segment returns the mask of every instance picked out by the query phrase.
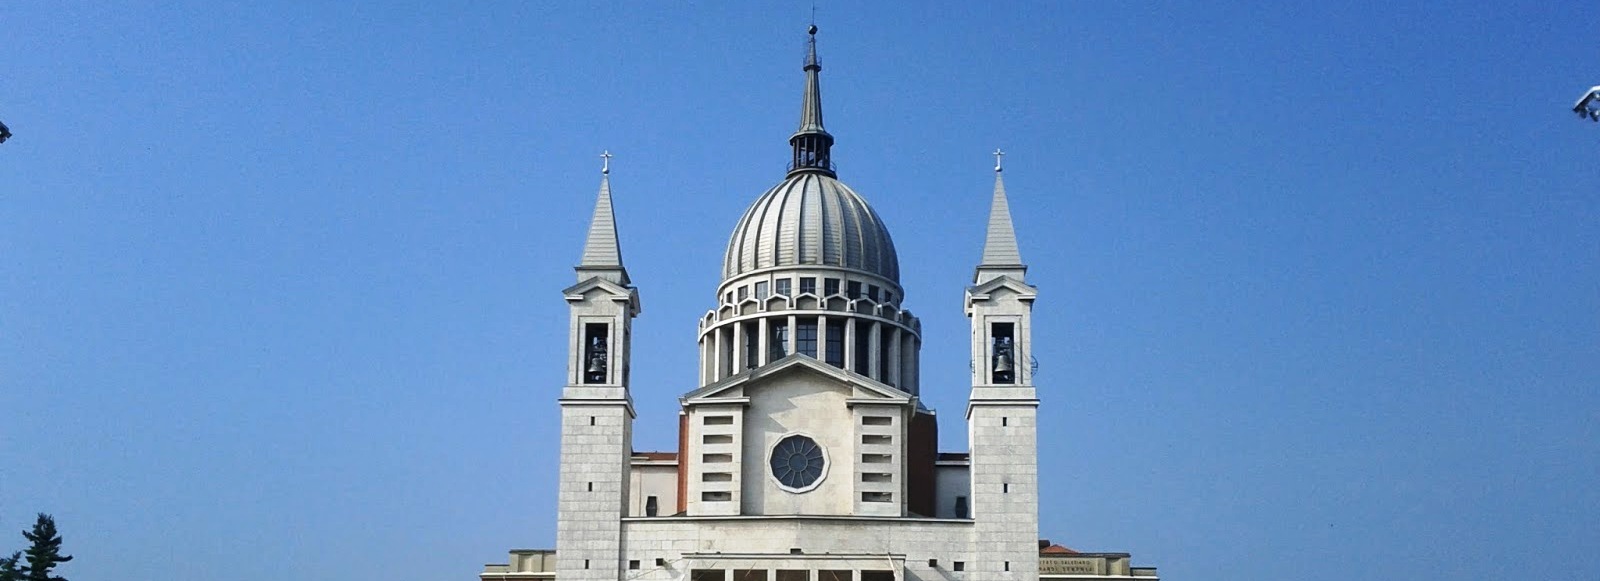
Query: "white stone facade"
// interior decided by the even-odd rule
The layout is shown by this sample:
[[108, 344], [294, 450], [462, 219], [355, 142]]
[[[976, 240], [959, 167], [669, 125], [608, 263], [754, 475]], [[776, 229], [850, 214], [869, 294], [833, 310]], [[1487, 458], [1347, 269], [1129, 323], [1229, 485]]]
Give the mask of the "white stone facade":
[[[675, 452], [633, 451], [630, 362], [632, 319], [640, 313], [639, 295], [622, 264], [607, 175], [603, 181], [575, 285], [563, 291], [571, 310], [567, 384], [562, 392], [557, 548], [551, 551], [513, 551], [510, 563], [486, 567], [480, 579], [557, 579], [561, 581], [868, 581], [933, 580], [1031, 581], [1041, 578], [1037, 429], [1039, 401], [1032, 381], [1031, 316], [1037, 290], [1027, 283], [998, 170], [983, 258], [965, 295], [965, 314], [971, 319], [972, 386], [965, 414], [970, 452], [939, 452], [936, 414], [919, 400], [921, 323], [905, 309], [893, 239], [864, 198], [836, 180], [830, 161], [832, 138], [822, 127], [817, 62], [812, 45], [802, 127], [791, 139], [794, 166], [784, 181], [761, 196], [740, 219], [725, 255], [725, 275], [700, 326], [700, 387], [681, 396], [679, 447]], [[1154, 577], [1154, 569], [1132, 568], [1121, 554], [1084, 555], [1056, 546], [1048, 578]]]

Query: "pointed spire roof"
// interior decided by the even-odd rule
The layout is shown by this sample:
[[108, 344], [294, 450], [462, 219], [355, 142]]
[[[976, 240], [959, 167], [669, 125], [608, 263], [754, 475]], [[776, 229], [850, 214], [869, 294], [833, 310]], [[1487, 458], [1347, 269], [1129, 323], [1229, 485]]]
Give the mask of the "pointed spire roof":
[[[1000, 162], [1004, 152], [996, 149], [995, 182], [982, 258], [978, 267], [977, 283], [981, 283], [1000, 275], [1011, 275], [1020, 280], [1027, 269], [1020, 254], [1003, 180], [1002, 167]], [[987, 272], [994, 276], [983, 276]]]
[[806, 73], [806, 83], [802, 106], [802, 113], [797, 134], [812, 133], [828, 134], [823, 125], [823, 118], [821, 104], [819, 75], [821, 66], [817, 57], [816, 44], [817, 27], [812, 24], [808, 30], [808, 53], [803, 69]]
[[802, 112], [798, 130], [789, 138], [793, 151], [790, 167], [791, 175], [797, 172], [821, 173], [831, 177], [835, 175], [831, 158], [831, 149], [834, 139], [823, 126], [819, 75], [821, 68], [816, 52], [816, 38], [817, 28], [813, 23], [808, 30], [808, 51], [804, 67], [806, 83], [802, 104]]
[[630, 284], [622, 259], [618, 238], [609, 182], [609, 151], [601, 155], [603, 161], [602, 178], [594, 211], [580, 263], [576, 268], [580, 280], [597, 275], [624, 285]]

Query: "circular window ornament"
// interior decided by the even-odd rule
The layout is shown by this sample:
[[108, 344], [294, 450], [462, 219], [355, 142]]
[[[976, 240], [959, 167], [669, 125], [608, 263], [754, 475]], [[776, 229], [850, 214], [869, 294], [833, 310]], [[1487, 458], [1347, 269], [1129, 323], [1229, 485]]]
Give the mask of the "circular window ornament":
[[802, 435], [790, 435], [779, 440], [770, 452], [769, 463], [772, 476], [783, 488], [795, 492], [804, 492], [815, 488], [825, 474], [827, 466], [826, 456], [821, 446], [810, 438]]

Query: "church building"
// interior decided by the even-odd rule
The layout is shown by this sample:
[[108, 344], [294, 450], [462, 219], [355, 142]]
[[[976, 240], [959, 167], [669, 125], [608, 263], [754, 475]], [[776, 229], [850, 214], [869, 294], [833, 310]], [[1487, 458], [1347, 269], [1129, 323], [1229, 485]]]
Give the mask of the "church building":
[[487, 565], [479, 580], [635, 581], [1033, 581], [1039, 579], [1158, 579], [1154, 567], [1134, 567], [1127, 553], [1080, 553], [1040, 539], [1037, 428], [1040, 403], [1033, 383], [1031, 317], [1038, 290], [1028, 283], [997, 159], [986, 239], [963, 304], [971, 325], [971, 390], [965, 413], [970, 451], [940, 451], [936, 416], [920, 399], [921, 324], [908, 309], [893, 237], [868, 200], [837, 179], [829, 153], [835, 138], [824, 128], [814, 25], [805, 64], [803, 107], [786, 176], [754, 201], [734, 226], [710, 309], [699, 320], [698, 387], [680, 396], [678, 450], [642, 453], [632, 448], [631, 324], [640, 313], [640, 294], [622, 261], [606, 168], [574, 285], [562, 291], [571, 311], [566, 384], [559, 400], [561, 423], [557, 538], [555, 550], [514, 550], [507, 563]]

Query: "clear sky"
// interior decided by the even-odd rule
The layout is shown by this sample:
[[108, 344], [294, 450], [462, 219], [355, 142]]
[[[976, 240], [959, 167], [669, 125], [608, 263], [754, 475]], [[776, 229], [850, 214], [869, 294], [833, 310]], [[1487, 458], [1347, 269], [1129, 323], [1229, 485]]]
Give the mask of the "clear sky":
[[[746, 205], [782, 177], [800, 98], [807, 3], [505, 3], [55, 2], [0, 2], [0, 117], [16, 134], [0, 148], [0, 550], [19, 548], [33, 512], [53, 512], [76, 559], [59, 570], [75, 581], [122, 579], [470, 579], [509, 549], [553, 546], [557, 419], [567, 316], [564, 300], [600, 179], [598, 153], [609, 148], [624, 258], [643, 297], [633, 369], [638, 450], [674, 448], [676, 396], [695, 387], [695, 318], [712, 306], [725, 240]], [[942, 414], [941, 447], [965, 449], [966, 323], [959, 305], [980, 251], [996, 147], [1007, 149], [1007, 186], [1037, 302], [1043, 534], [1080, 551], [1127, 551], [1171, 580], [1600, 577], [1600, 127], [1568, 112], [1583, 89], [1600, 83], [1599, 22], [1588, 5], [1554, 2], [979, 3], [822, 3], [817, 12], [826, 115], [841, 179], [872, 201], [898, 244], [907, 304], [924, 322], [923, 395]]]

